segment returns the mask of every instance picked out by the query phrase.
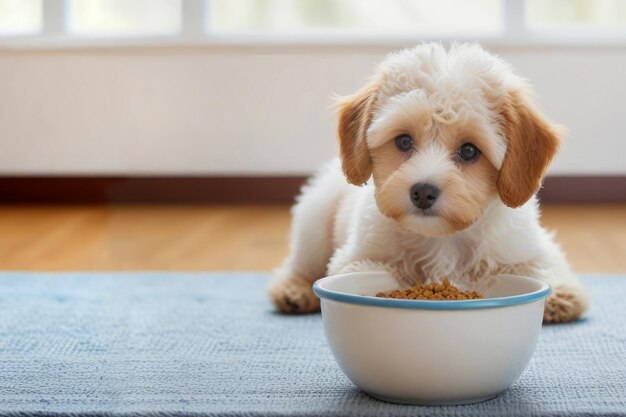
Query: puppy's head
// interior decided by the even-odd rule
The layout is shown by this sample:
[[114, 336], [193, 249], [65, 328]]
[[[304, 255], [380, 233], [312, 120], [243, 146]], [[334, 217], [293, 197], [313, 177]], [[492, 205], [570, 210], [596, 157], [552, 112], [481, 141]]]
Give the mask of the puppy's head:
[[426, 44], [390, 56], [380, 65], [377, 72], [367, 85], [355, 94], [340, 101], [338, 105], [338, 132], [343, 170], [350, 184], [361, 185], [373, 177], [378, 207], [384, 215], [394, 219], [407, 229], [429, 236], [450, 234], [468, 227], [481, 217], [487, 207], [498, 199], [511, 208], [521, 206], [538, 190], [544, 172], [557, 151], [560, 142], [558, 129], [539, 114], [529, 98], [530, 92], [524, 81], [513, 73], [510, 65], [475, 45], [457, 45], [446, 51], [440, 44]]

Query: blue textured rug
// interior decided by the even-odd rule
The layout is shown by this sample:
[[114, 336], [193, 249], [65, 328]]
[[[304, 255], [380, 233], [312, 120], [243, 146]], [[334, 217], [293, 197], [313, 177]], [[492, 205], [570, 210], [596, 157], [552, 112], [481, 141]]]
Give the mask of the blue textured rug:
[[240, 416], [266, 415], [351, 416], [578, 416], [626, 416], [626, 277], [590, 277], [584, 280], [592, 292], [592, 310], [585, 321], [568, 325], [544, 326], [536, 354], [523, 376], [508, 392], [491, 401], [469, 406], [432, 407], [398, 406], [373, 400], [353, 386], [338, 369], [326, 344], [319, 315], [285, 317], [273, 313], [264, 293], [267, 277], [262, 274], [168, 274], [162, 273], [72, 274], [42, 274], [0, 273], [0, 415], [88, 414], [118, 415], [122, 414]]

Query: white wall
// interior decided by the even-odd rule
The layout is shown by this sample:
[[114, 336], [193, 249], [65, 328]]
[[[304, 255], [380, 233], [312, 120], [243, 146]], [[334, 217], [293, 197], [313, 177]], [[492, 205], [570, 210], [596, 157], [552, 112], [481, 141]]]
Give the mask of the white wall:
[[[0, 174], [156, 174], [177, 175], [300, 174], [309, 172], [336, 152], [333, 114], [330, 109], [332, 93], [347, 94], [358, 88], [370, 73], [375, 63], [393, 48], [385, 46], [232, 46], [206, 45], [189, 47], [50, 49], [0, 50]], [[541, 106], [551, 118], [567, 126], [570, 132], [565, 148], [550, 172], [561, 174], [626, 174], [626, 47], [516, 46], [499, 46], [491, 49], [513, 63], [519, 72], [535, 84]]]

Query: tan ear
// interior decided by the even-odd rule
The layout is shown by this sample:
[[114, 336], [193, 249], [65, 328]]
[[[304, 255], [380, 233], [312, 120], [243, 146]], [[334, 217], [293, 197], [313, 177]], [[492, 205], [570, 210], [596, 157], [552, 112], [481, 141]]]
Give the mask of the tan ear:
[[372, 118], [373, 107], [376, 100], [379, 87], [377, 83], [371, 83], [356, 93], [340, 100], [337, 105], [338, 113], [338, 137], [340, 145], [340, 154], [344, 173], [349, 183], [356, 185], [362, 185], [369, 179], [372, 173], [372, 167], [366, 139], [366, 133]]
[[509, 207], [519, 207], [529, 200], [539, 189], [544, 174], [559, 148], [561, 141], [561, 129], [544, 118], [529, 99], [524, 91], [518, 90], [511, 93], [502, 106], [501, 114], [503, 123], [503, 130], [507, 143], [507, 148], [503, 163], [497, 181], [497, 187], [501, 200]]

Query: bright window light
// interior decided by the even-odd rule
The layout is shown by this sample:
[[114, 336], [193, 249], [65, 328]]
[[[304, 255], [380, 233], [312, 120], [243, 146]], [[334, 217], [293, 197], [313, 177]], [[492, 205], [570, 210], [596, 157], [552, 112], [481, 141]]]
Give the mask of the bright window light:
[[309, 33], [314, 32], [385, 33], [396, 34], [409, 33], [442, 34], [481, 34], [496, 33], [502, 29], [502, 13], [500, 0], [357, 0], [212, 0], [209, 16], [209, 26], [213, 32], [224, 33]]
[[31, 34], [39, 32], [42, 26], [42, 0], [0, 0], [0, 34], [5, 35], [12, 35]]
[[149, 35], [170, 34], [178, 32], [181, 28], [182, 0], [72, 0], [69, 9], [69, 31], [76, 34], [108, 36], [131, 35]]
[[142, 0], [0, 0], [0, 42], [16, 37], [45, 41], [54, 38], [56, 43], [88, 42], [92, 38], [110, 38], [109, 42], [135, 42], [134, 38], [149, 37], [138, 41], [159, 43], [165, 37], [180, 43], [210, 41], [230, 37], [236, 41], [266, 37], [269, 41], [284, 39], [295, 41], [306, 39], [328, 41], [341, 40], [344, 34], [358, 43], [361, 35], [366, 42], [378, 38], [407, 36], [416, 39], [500, 40], [510, 42], [555, 40], [576, 41], [586, 39], [602, 42], [626, 42], [626, 0]]
[[527, 0], [527, 22], [531, 28], [546, 29], [552, 28], [559, 29], [566, 27], [604, 31], [618, 30], [622, 31], [626, 30], [626, 1], [621, 0]]

